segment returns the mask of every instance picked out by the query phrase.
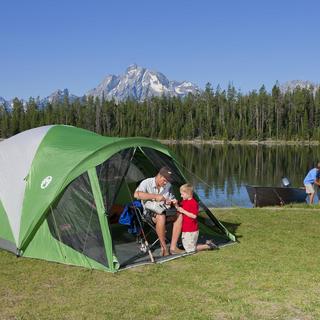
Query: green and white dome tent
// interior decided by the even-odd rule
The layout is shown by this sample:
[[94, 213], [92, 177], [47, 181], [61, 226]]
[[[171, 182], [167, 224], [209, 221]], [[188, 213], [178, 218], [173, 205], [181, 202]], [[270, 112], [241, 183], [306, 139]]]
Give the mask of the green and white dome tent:
[[[136, 242], [136, 237], [127, 232], [127, 227], [118, 223], [119, 213], [125, 204], [132, 201], [132, 195], [138, 183], [144, 178], [154, 176], [163, 165], [169, 166], [174, 173], [173, 188], [177, 194], [179, 186], [186, 181], [179, 164], [170, 150], [159, 142], [145, 138], [120, 138], [104, 137], [86, 130], [64, 125], [54, 125], [36, 128], [26, 131], [0, 142], [0, 248], [13, 252], [18, 256], [37, 258], [62, 263], [114, 272], [120, 268], [148, 262], [148, 253], [142, 254]], [[200, 233], [208, 234], [222, 245], [235, 241], [235, 237], [216, 219], [209, 209], [202, 204], [203, 213], [200, 217]], [[162, 262], [164, 258], [156, 257], [156, 262]]]

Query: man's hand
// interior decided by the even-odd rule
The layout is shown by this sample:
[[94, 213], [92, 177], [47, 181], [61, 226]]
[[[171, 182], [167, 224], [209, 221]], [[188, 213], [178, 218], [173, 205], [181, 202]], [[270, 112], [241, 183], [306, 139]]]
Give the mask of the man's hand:
[[163, 195], [159, 194], [157, 196], [156, 194], [155, 201], [159, 202], [164, 201], [165, 201], [165, 197]]

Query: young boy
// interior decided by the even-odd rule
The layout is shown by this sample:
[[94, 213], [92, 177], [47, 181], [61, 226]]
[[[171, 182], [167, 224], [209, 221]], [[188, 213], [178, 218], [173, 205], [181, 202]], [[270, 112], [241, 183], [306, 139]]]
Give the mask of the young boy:
[[193, 197], [193, 186], [189, 184], [185, 184], [180, 187], [180, 193], [183, 200], [181, 202], [181, 206], [177, 205], [176, 206], [177, 211], [183, 215], [182, 226], [182, 243], [184, 248], [186, 252], [191, 252], [204, 250], [208, 250], [219, 249], [212, 241], [208, 241], [204, 244], [197, 244], [199, 233], [199, 229], [198, 225], [197, 218], [199, 211], [199, 206], [197, 202]]

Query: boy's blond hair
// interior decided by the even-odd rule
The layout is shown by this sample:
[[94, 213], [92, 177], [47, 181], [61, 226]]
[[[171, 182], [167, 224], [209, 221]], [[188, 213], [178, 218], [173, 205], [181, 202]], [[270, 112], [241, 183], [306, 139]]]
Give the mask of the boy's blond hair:
[[192, 196], [193, 194], [193, 186], [190, 184], [188, 183], [180, 186], [180, 191], [186, 192], [188, 194]]

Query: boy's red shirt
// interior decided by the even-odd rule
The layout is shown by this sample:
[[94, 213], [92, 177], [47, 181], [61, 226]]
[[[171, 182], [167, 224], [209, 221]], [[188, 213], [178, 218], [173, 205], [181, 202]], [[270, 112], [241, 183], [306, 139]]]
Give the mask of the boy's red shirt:
[[[199, 230], [197, 219], [193, 219], [183, 214], [182, 228], [182, 232], [194, 232]], [[180, 206], [185, 210], [193, 214], [198, 215], [199, 211], [199, 206], [197, 202], [193, 197], [192, 199], [186, 200], [182, 200]]]

